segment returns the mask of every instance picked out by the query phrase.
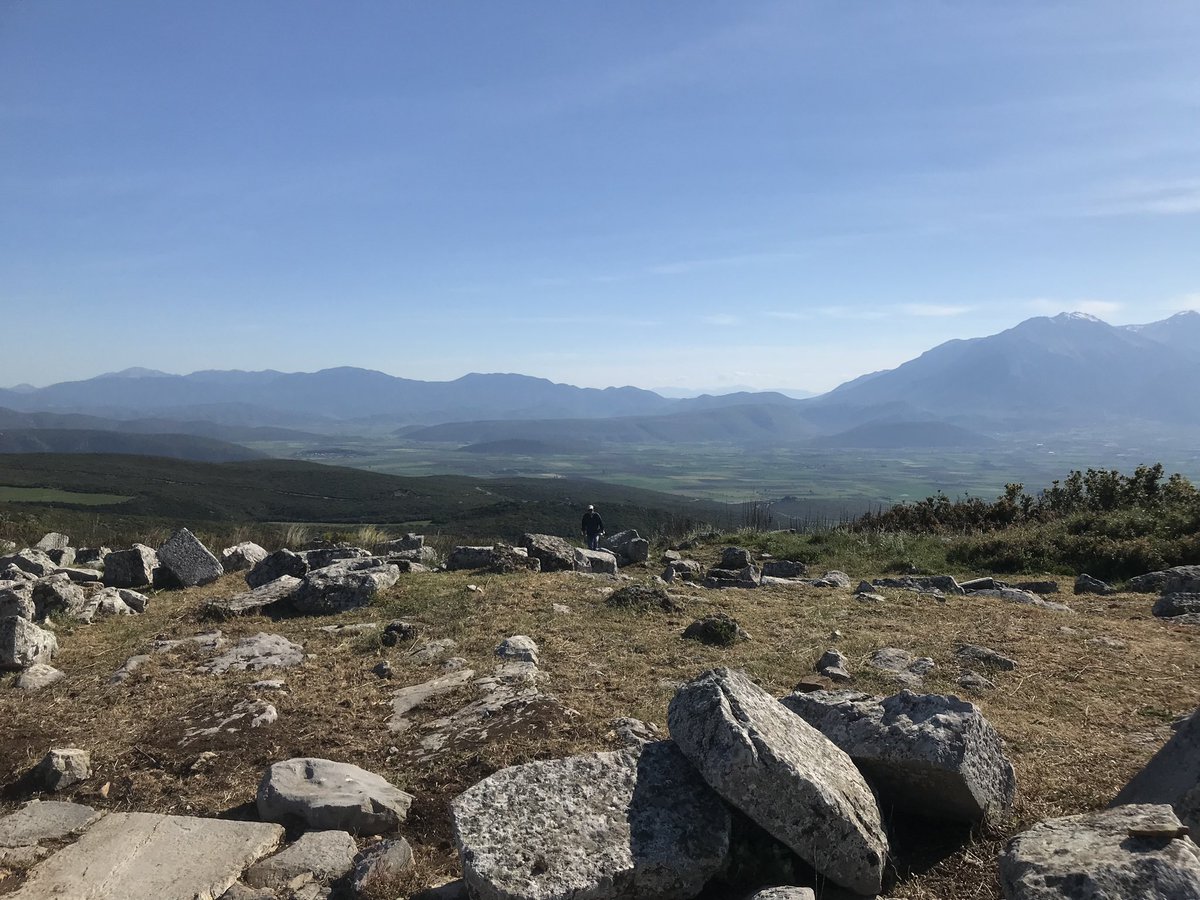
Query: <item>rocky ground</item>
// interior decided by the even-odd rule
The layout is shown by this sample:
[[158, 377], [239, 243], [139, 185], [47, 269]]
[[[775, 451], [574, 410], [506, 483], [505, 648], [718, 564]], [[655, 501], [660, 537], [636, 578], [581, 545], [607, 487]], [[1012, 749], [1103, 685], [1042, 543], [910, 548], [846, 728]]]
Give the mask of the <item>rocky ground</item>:
[[[1016, 776], [1015, 798], [975, 825], [916, 819], [889, 807], [880, 825], [891, 837], [879, 896], [946, 899], [1002, 896], [998, 859], [1008, 840], [1046, 819], [1101, 810], [1172, 734], [1171, 723], [1200, 704], [1198, 628], [1152, 615], [1155, 597], [1144, 594], [1073, 594], [1074, 579], [1046, 578], [1037, 592], [981, 583], [976, 594], [866, 571], [814, 576], [778, 565], [762, 580], [762, 560], [731, 559], [719, 542], [686, 550], [698, 572], [671, 561], [670, 585], [661, 584], [658, 556], [623, 566], [619, 577], [587, 571], [531, 571], [506, 549], [494, 572], [427, 570], [429, 557], [392, 572], [353, 576], [371, 597], [359, 606], [315, 578], [303, 594], [305, 614], [286, 604], [230, 615], [217, 603], [248, 591], [245, 571], [227, 573], [202, 586], [136, 589], [148, 599], [142, 612], [93, 609], [91, 617], [51, 614], [61, 679], [37, 689], [18, 688], [15, 673], [0, 692], [0, 814], [19, 812], [30, 799], [73, 801], [102, 814], [113, 832], [141, 828], [168, 835], [200, 818], [255, 824], [258, 830], [230, 833], [233, 857], [260, 858], [272, 847], [318, 831], [352, 831], [354, 845], [330, 848], [346, 872], [357, 853], [402, 837], [411, 846], [413, 863], [363, 889], [362, 896], [405, 897], [459, 878], [463, 871], [451, 805], [467, 810], [472, 786], [509, 767], [605, 751], [638, 754], [638, 737], [667, 737], [668, 708], [683, 685], [720, 666], [743, 672], [762, 696], [785, 697], [796, 687], [843, 687], [886, 698], [905, 687], [919, 694], [954, 694], [974, 704], [999, 737]], [[353, 764], [411, 797], [395, 823], [279, 817], [287, 831], [270, 832], [259, 785], [272, 765], [306, 758]], [[0, 895], [38, 896], [38, 858], [70, 841], [59, 833], [31, 854], [0, 853]], [[86, 765], [38, 768], [51, 749], [86, 750]], [[257, 875], [277, 896], [321, 888], [321, 878], [290, 882]], [[708, 630], [722, 645], [683, 637], [695, 622], [718, 615]], [[620, 783], [622, 760], [594, 764], [596, 777]], [[172, 820], [110, 819], [115, 814], [163, 814]], [[719, 779], [688, 755], [720, 794]], [[102, 840], [92, 823], [78, 842]], [[814, 885], [837, 896], [828, 880]]]

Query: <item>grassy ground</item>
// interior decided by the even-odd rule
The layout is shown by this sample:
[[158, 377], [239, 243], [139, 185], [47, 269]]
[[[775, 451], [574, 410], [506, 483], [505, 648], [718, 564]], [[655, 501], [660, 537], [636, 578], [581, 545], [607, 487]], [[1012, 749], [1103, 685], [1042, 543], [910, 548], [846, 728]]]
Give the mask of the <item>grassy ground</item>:
[[[506, 764], [616, 747], [609, 722], [627, 714], [663, 725], [675, 684], [716, 665], [742, 668], [776, 696], [786, 693], [828, 647], [836, 645], [849, 657], [857, 689], [889, 694], [893, 688], [865, 664], [870, 653], [881, 646], [900, 646], [939, 663], [925, 684], [931, 692], [958, 693], [954, 652], [963, 641], [984, 644], [1019, 661], [1016, 671], [989, 673], [999, 687], [974, 699], [1006, 740], [1018, 774], [1018, 801], [1009, 819], [953, 843], [931, 832], [904, 844], [896, 882], [884, 895], [923, 900], [998, 898], [995, 859], [1006, 838], [1043, 818], [1101, 807], [1166, 738], [1170, 720], [1200, 704], [1200, 633], [1152, 618], [1148, 597], [1068, 598], [1077, 614], [1053, 613], [996, 601], [950, 597], [943, 603], [889, 590], [882, 605], [860, 604], [849, 591], [794, 588], [715, 592], [683, 587], [684, 611], [640, 613], [606, 607], [607, 583], [570, 574], [491, 576], [442, 573], [406, 576], [368, 609], [326, 618], [248, 619], [216, 626], [200, 615], [204, 600], [243, 588], [237, 575], [203, 588], [157, 594], [146, 616], [59, 628], [64, 681], [35, 696], [0, 689], [0, 812], [9, 812], [30, 796], [20, 777], [53, 745], [89, 748], [96, 774], [70, 796], [99, 807], [208, 815], [251, 815], [257, 781], [270, 762], [306, 754], [352, 762], [385, 776], [418, 798], [403, 833], [414, 845], [419, 865], [406, 888], [417, 888], [457, 874], [446, 804], [461, 790]], [[531, 733], [455, 750], [419, 766], [410, 754], [425, 723], [472, 698], [469, 688], [411, 713], [418, 727], [398, 737], [387, 730], [392, 690], [432, 678], [440, 670], [413, 658], [414, 644], [385, 649], [374, 634], [329, 634], [318, 626], [394, 619], [418, 622], [424, 639], [450, 638], [479, 675], [492, 670], [494, 646], [505, 636], [524, 632], [539, 642], [548, 690], [580, 715], [551, 722]], [[277, 673], [195, 674], [190, 653], [157, 656], [124, 684], [108, 685], [108, 677], [133, 653], [144, 652], [155, 637], [193, 634], [215, 627], [234, 637], [270, 630], [302, 643], [309, 657], [301, 667], [278, 673], [288, 683], [285, 694], [258, 694], [278, 707], [279, 722], [269, 727], [180, 744], [184, 729], [252, 694], [249, 684]], [[729, 612], [753, 638], [726, 650], [681, 640], [683, 628], [701, 613]], [[855, 579], [884, 573], [847, 559], [843, 567]], [[396, 671], [393, 680], [378, 679], [370, 669], [386, 658]], [[691, 552], [712, 562], [720, 548], [714, 544]]]

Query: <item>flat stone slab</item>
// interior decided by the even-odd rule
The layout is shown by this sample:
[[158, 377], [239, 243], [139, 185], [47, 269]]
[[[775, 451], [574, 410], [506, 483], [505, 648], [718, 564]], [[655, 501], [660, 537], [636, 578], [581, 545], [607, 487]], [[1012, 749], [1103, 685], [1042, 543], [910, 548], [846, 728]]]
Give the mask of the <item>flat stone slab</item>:
[[565, 900], [569, 898], [653, 898], [679, 900], [694, 897], [725, 864], [729, 847], [731, 815], [672, 742], [658, 742], [641, 748], [529, 763], [501, 770], [466, 791], [452, 802], [455, 838], [462, 855], [464, 880], [478, 900]]
[[297, 841], [282, 851], [253, 865], [245, 874], [244, 882], [253, 887], [284, 890], [296, 879], [306, 875], [323, 884], [328, 884], [350, 871], [359, 850], [352, 836], [344, 831], [317, 831], [304, 833]]
[[721, 667], [682, 685], [669, 705], [668, 722], [673, 739], [706, 780], [723, 797], [829, 879], [862, 895], [879, 893], [889, 845], [876, 798], [849, 756], [822, 734], [741, 673]]
[[1001, 738], [975, 705], [950, 696], [902, 692], [884, 699], [850, 691], [816, 691], [811, 693], [795, 692], [780, 701], [845, 751], [886, 801], [903, 810], [922, 816], [977, 823], [997, 816], [1012, 806], [1016, 782], [1013, 766], [1005, 754]]
[[1014, 838], [1000, 857], [999, 872], [1002, 890], [1006, 900], [1151, 900], [1200, 900], [1200, 849], [1188, 836], [1168, 805], [1127, 805], [1101, 812], [1046, 820]]
[[294, 758], [271, 765], [264, 775], [257, 792], [257, 805], [260, 817], [268, 821], [302, 820], [310, 829], [347, 831], [358, 834], [376, 834], [394, 831], [405, 819], [413, 798], [380, 776], [354, 765], [316, 758]]
[[279, 635], [260, 632], [239, 642], [223, 654], [204, 664], [201, 670], [215, 674], [222, 674], [229, 671], [254, 671], [272, 668], [290, 668], [301, 664], [305, 657], [302, 646]]
[[402, 733], [410, 728], [412, 723], [405, 717], [408, 712], [432, 698], [455, 690], [470, 683], [476, 674], [472, 669], [461, 669], [423, 683], [402, 688], [393, 694], [393, 713], [388, 723], [388, 727], [392, 732]]
[[6, 896], [6, 900], [46, 900], [53, 897], [74, 900], [217, 900], [236, 880], [244, 869], [277, 847], [284, 833], [280, 825], [148, 814], [112, 812], [93, 825], [75, 842], [37, 865], [19, 890]]
[[204, 608], [205, 614], [213, 618], [227, 619], [245, 615], [257, 615], [265, 613], [268, 607], [286, 603], [302, 584], [301, 579], [288, 575], [283, 575], [274, 580], [228, 598], [219, 598], [209, 601]]
[[68, 802], [32, 800], [15, 813], [0, 819], [0, 848], [14, 848], [35, 845], [44, 840], [57, 840], [84, 829], [97, 820], [102, 814], [88, 806]]

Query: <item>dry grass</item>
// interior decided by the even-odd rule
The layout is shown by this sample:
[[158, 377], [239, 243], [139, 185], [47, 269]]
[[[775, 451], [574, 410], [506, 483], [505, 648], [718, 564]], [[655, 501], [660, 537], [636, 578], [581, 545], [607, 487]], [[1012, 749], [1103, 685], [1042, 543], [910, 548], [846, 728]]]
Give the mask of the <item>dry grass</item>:
[[[1016, 671], [987, 673], [999, 687], [974, 699], [1004, 737], [1018, 772], [1019, 800], [1009, 820], [948, 847], [918, 846], [891, 894], [919, 900], [998, 897], [994, 860], [1006, 837], [1045, 817], [1101, 807], [1166, 738], [1169, 721], [1200, 703], [1198, 633], [1151, 618], [1147, 597], [1070, 598], [1075, 616], [994, 601], [951, 597], [942, 603], [895, 591], [879, 606], [856, 602], [849, 591], [796, 588], [714, 592], [683, 586], [671, 591], [684, 600], [682, 612], [615, 610], [604, 603], [610, 584], [569, 574], [494, 576], [435, 574], [406, 576], [371, 608], [333, 618], [249, 619], [215, 625], [199, 616], [205, 599], [241, 589], [236, 575], [204, 588], [158, 594], [145, 616], [59, 629], [65, 680], [36, 696], [0, 690], [0, 812], [13, 809], [29, 796], [20, 778], [51, 746], [78, 746], [92, 751], [95, 776], [75, 792], [76, 799], [103, 807], [205, 815], [251, 815], [257, 781], [270, 762], [307, 754], [352, 762], [383, 775], [417, 797], [404, 834], [415, 847], [420, 868], [404, 891], [457, 874], [446, 805], [459, 791], [506, 764], [612, 747], [610, 720], [627, 714], [663, 725], [675, 684], [718, 664], [744, 668], [767, 689], [780, 696], [811, 669], [838, 629], [859, 689], [888, 694], [893, 688], [865, 664], [874, 649], [896, 645], [933, 658], [939, 666], [925, 681], [929, 692], [959, 693], [954, 652], [962, 642], [983, 644], [1019, 660]], [[459, 707], [473, 695], [466, 688], [411, 713], [418, 726], [400, 737], [387, 731], [391, 690], [433, 677], [439, 669], [414, 659], [411, 645], [384, 648], [374, 634], [323, 632], [321, 625], [393, 619], [419, 622], [422, 638], [453, 638], [459, 655], [481, 674], [493, 667], [493, 648], [503, 637], [524, 632], [539, 641], [548, 690], [580, 715], [564, 719], [548, 717], [526, 733], [503, 735], [485, 745], [453, 748], [426, 765], [412, 762], [421, 723]], [[309, 659], [297, 669], [276, 673], [196, 674], [194, 652], [158, 655], [123, 685], [106, 681], [130, 654], [144, 652], [156, 635], [179, 636], [217, 628], [234, 638], [266, 630], [303, 643]], [[274, 726], [178, 744], [188, 723], [230, 708], [259, 678], [286, 679], [287, 692], [258, 694], [279, 708]], [[731, 648], [713, 648], [679, 638], [687, 623], [707, 612], [729, 612], [753, 637]], [[385, 657], [396, 671], [393, 680], [378, 679], [370, 669]], [[1123, 640], [1127, 650], [1088, 642], [1099, 636]], [[207, 750], [217, 757], [197, 764]]]

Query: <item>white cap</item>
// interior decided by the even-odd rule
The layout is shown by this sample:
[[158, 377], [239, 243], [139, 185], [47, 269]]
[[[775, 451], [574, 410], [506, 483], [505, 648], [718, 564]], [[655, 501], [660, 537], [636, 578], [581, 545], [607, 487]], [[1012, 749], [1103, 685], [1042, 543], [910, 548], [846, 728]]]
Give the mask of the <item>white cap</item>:
[[589, 511], [594, 510], [594, 506], [593, 505], [589, 505], [587, 508]]

